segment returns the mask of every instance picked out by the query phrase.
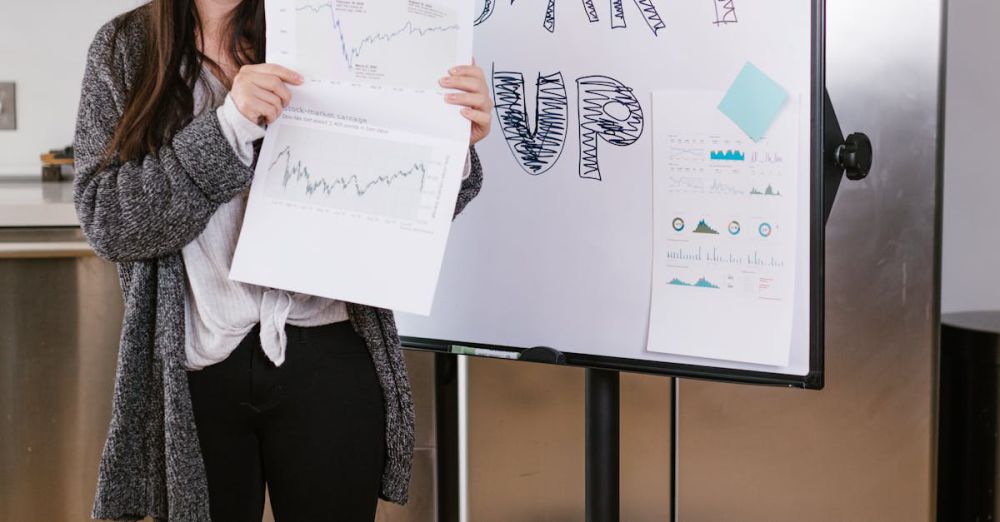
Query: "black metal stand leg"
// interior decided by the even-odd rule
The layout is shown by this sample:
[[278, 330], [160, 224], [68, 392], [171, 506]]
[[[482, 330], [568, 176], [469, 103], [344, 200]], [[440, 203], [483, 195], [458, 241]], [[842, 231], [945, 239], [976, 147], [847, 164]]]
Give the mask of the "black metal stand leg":
[[620, 387], [619, 372], [606, 370], [586, 369], [585, 410], [586, 426], [586, 522], [615, 522], [619, 521], [620, 493], [619, 481], [620, 473]]
[[671, 418], [670, 463], [670, 522], [676, 522], [678, 519], [678, 483], [677, 479], [678, 475], [678, 454], [679, 404], [680, 382], [678, 378], [671, 378], [671, 385], [672, 389], [670, 414]]
[[439, 353], [435, 355], [435, 406], [436, 426], [438, 497], [438, 522], [458, 522], [460, 517], [459, 508], [459, 444], [458, 407], [458, 363], [456, 355]]

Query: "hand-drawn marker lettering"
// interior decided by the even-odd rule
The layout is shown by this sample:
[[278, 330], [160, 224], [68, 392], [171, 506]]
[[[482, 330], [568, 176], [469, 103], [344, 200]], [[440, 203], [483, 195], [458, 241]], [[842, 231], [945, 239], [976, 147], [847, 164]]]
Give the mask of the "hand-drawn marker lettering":
[[636, 5], [640, 10], [642, 12], [647, 25], [656, 37], [658, 35], [658, 31], [666, 27], [664, 22], [653, 3], [653, 0], [634, 0]]
[[[659, 30], [664, 29], [666, 25], [654, 4], [654, 0], [632, 0], [643, 16], [644, 20], [654, 36], [658, 36]], [[626, 28], [624, 0], [609, 0], [611, 24], [612, 29]], [[547, 32], [554, 33], [556, 21], [555, 14], [556, 0], [547, 0], [546, 8], [544, 13], [542, 25]], [[497, 4], [497, 0], [484, 0], [484, 8], [473, 24], [480, 25], [492, 16]], [[581, 0], [589, 23], [594, 23], [600, 20], [594, 0]], [[713, 2], [726, 2], [731, 5], [734, 0], [713, 0]], [[510, 0], [512, 6], [515, 0]], [[733, 10], [733, 19], [736, 14]]]
[[486, 21], [493, 13], [496, 6], [495, 0], [485, 0], [483, 11], [479, 15], [474, 22], [474, 25], [479, 25]]
[[[654, 4], [654, 0], [633, 0], [635, 4], [642, 14], [647, 25], [656, 37], [658, 35], [658, 31], [666, 27], [665, 23]], [[610, 8], [611, 24], [612, 28], [623, 28], [627, 27], [625, 16], [625, 10], [623, 6], [623, 0], [610, 0]], [[593, 0], [582, 0], [582, 4], [589, 22], [594, 23], [599, 21], [599, 16]]]
[[545, 13], [543, 22], [543, 26], [548, 32], [553, 33], [555, 29], [555, 0], [548, 0], [548, 4]]
[[636, 142], [642, 134], [644, 126], [644, 118], [642, 108], [632, 89], [611, 77], [594, 75], [582, 77], [577, 80], [580, 154], [579, 159], [579, 176], [588, 179], [602, 180], [598, 158], [598, 139], [616, 146], [627, 146]]
[[568, 126], [568, 102], [565, 82], [561, 72], [544, 76], [539, 73], [536, 83], [535, 127], [529, 128], [529, 118], [525, 104], [523, 75], [519, 72], [509, 71], [496, 71], [495, 66], [492, 75], [496, 114], [505, 139], [519, 165], [530, 175], [540, 175], [551, 168], [562, 153]]
[[623, 28], [627, 27], [624, 13], [623, 0], [611, 0], [610, 5], [611, 16], [612, 24], [611, 23], [613, 29], [618, 28]]
[[582, 0], [584, 8], [590, 23], [599, 22], [599, 18], [596, 9], [594, 5], [594, 0]]
[[738, 19], [736, 13], [735, 0], [713, 0], [715, 8], [716, 16], [715, 25], [720, 27], [725, 25], [738, 23]]

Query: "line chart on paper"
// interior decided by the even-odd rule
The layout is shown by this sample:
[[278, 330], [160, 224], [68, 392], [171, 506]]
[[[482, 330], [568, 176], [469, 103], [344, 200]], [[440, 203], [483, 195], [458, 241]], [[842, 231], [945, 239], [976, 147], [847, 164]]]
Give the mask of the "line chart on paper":
[[274, 149], [266, 166], [266, 196], [273, 199], [353, 212], [390, 219], [413, 221], [426, 221], [434, 218], [447, 162], [432, 146], [391, 141], [338, 132], [325, 131], [283, 125], [276, 136]]
[[349, 81], [421, 89], [437, 89], [439, 80], [453, 66], [461, 27], [456, 9], [447, 2], [428, 0], [387, 1], [383, 0], [277, 0], [280, 7], [275, 22], [279, 24], [282, 38], [268, 44], [276, 45], [278, 54], [294, 58], [298, 72], [311, 79]]

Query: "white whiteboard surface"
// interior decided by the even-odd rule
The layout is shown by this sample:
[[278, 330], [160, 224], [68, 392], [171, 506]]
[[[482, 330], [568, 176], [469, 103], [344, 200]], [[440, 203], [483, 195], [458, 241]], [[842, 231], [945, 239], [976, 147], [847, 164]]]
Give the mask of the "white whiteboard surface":
[[[485, 173], [484, 187], [453, 227], [431, 317], [399, 315], [400, 334], [405, 336], [514, 347], [548, 346], [563, 352], [800, 376], [809, 373], [810, 161], [810, 103], [812, 72], [812, 3], [799, 0], [742, 1], [738, 0], [604, 0], [560, 2], [477, 3], [483, 14], [475, 32], [477, 61], [495, 81], [524, 76], [523, 105], [527, 109], [528, 129], [536, 132], [537, 108], [559, 118], [558, 75], [565, 86], [567, 116], [564, 145], [532, 161], [518, 161], [504, 136], [503, 122], [511, 123], [511, 115], [497, 110], [492, 135], [477, 146]], [[796, 266], [790, 357], [786, 366], [769, 366], [647, 352], [652, 262], [652, 92], [659, 90], [725, 91], [747, 61], [755, 64], [799, 100], [797, 191]], [[643, 113], [641, 127], [622, 104], [611, 108], [626, 128], [616, 144], [597, 138], [597, 167], [589, 153], [587, 128], [580, 129], [588, 107], [580, 107], [580, 97], [602, 80], [630, 88]], [[536, 80], [543, 76], [543, 100], [536, 97]], [[719, 328], [726, 328], [725, 311], [720, 311]], [[643, 15], [656, 12], [663, 25]]]

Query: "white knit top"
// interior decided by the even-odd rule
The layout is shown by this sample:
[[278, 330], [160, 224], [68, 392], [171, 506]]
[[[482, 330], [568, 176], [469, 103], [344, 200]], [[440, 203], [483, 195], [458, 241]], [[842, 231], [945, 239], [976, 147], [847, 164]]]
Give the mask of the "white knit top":
[[[278, 367], [284, 362], [286, 345], [285, 325], [315, 326], [348, 320], [345, 303], [339, 301], [256, 286], [230, 280], [228, 276], [245, 211], [248, 191], [220, 206], [198, 238], [182, 249], [187, 277], [185, 308], [186, 321], [185, 336], [186, 361], [188, 369], [199, 369], [222, 361], [233, 351], [256, 324], [260, 323], [260, 343], [267, 357]], [[249, 166], [253, 161], [253, 143], [264, 136], [264, 128], [242, 116], [220, 80], [206, 71], [194, 90], [196, 114], [209, 110], [217, 110], [222, 132], [242, 162]]]

